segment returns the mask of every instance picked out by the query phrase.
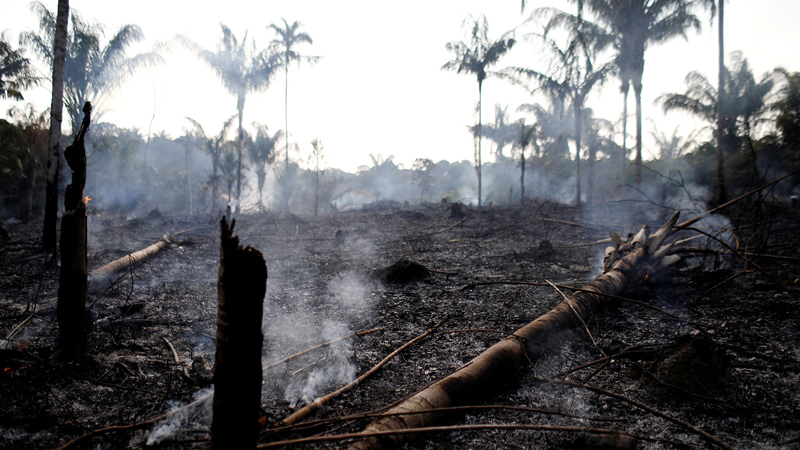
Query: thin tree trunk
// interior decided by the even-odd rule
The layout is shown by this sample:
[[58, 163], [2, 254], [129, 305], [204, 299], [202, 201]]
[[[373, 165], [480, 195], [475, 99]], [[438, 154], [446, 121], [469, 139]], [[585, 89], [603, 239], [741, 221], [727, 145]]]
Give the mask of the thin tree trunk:
[[27, 163], [26, 170], [25, 191], [23, 195], [23, 201], [21, 215], [23, 220], [27, 222], [32, 217], [33, 211], [33, 196], [35, 188], [35, 184], [38, 164], [33, 155], [33, 151], [30, 147], [28, 150], [29, 154], [29, 159]]
[[[555, 334], [587, 322], [598, 311], [610, 303], [609, 295], [619, 296], [629, 284], [642, 276], [639, 264], [657, 265], [659, 256], [655, 254], [679, 218], [677, 213], [652, 236], [648, 238], [644, 227], [638, 244], [623, 244], [630, 253], [620, 259], [604, 274], [582, 289], [559, 303], [556, 307], [482, 353], [460, 369], [414, 395], [387, 411], [385, 416], [366, 427], [363, 433], [405, 430], [430, 426], [446, 417], [446, 413], [434, 411], [440, 408], [476, 404], [489, 396], [516, 382], [520, 371], [545, 354], [550, 347], [542, 343], [551, 342]], [[353, 443], [348, 450], [360, 450], [386, 448], [398, 448], [415, 436], [407, 434], [397, 434], [378, 438], [372, 437]]]
[[717, 169], [714, 197], [713, 202], [718, 205], [727, 202], [727, 195], [725, 186], [724, 165], [724, 153], [726, 150], [726, 146], [724, 134], [724, 107], [725, 85], [724, 44], [724, 0], [718, 1], [719, 11], [718, 32], [719, 46], [718, 77], [717, 119], [717, 128], [716, 132], [717, 148]]
[[482, 151], [481, 147], [482, 135], [482, 83], [483, 82], [479, 81], [479, 93], [478, 112], [479, 116], [478, 133], [478, 141], [477, 164], [478, 192], [478, 208], [481, 208], [482, 202], [482, 162], [481, 155]]
[[238, 214], [241, 210], [241, 179], [242, 165], [243, 143], [244, 138], [243, 121], [243, 113], [245, 98], [241, 93], [238, 98], [238, 145], [237, 166], [236, 187], [235, 208], [235, 212]]
[[59, 337], [58, 346], [62, 354], [70, 358], [84, 354], [87, 349], [87, 329], [85, 317], [85, 305], [87, 290], [87, 231], [86, 204], [83, 194], [86, 178], [86, 154], [83, 140], [90, 124], [91, 103], [87, 102], [84, 108], [84, 119], [72, 145], [67, 148], [64, 153], [67, 162], [72, 172], [72, 183], [67, 186], [64, 198], [64, 210], [60, 243], [61, 255], [57, 308], [57, 317], [59, 328]]
[[57, 240], [58, 191], [60, 180], [61, 158], [61, 132], [63, 101], [63, 90], [66, 53], [66, 45], [69, 10], [69, 0], [59, 0], [57, 14], [53, 53], [52, 98], [51, 104], [49, 152], [47, 167], [47, 180], [45, 198], [45, 214], [43, 226], [43, 247], [47, 251], [57, 252], [56, 244]]
[[218, 199], [219, 193], [219, 180], [218, 171], [219, 159], [219, 155], [215, 155], [217, 156], [212, 156], [212, 197], [211, 201], [212, 213], [216, 208], [216, 204]]
[[524, 183], [525, 175], [525, 159], [524, 148], [523, 146], [521, 153], [521, 160], [520, 164], [521, 170], [521, 175], [520, 179], [521, 187], [521, 199], [520, 201], [521, 205], [524, 201], [525, 195], [525, 181]]
[[[623, 94], [623, 98], [622, 129], [622, 146], [620, 158], [620, 185], [625, 185], [625, 175], [627, 163], [627, 129], [628, 107], [628, 98], [630, 87], [630, 83], [624, 83], [622, 88]], [[621, 192], [620, 197], [621, 199]]]
[[593, 202], [594, 187], [595, 177], [595, 173], [596, 151], [597, 147], [594, 145], [590, 145], [588, 153], [587, 188], [586, 196], [587, 200], [587, 204], [591, 205]]
[[636, 108], [636, 136], [635, 149], [636, 153], [635, 158], [635, 175], [634, 184], [637, 189], [641, 187], [642, 179], [642, 116], [641, 97], [642, 91], [641, 74], [638, 74], [639, 79], [634, 81], [634, 88]]
[[582, 103], [579, 99], [575, 99], [575, 125], [576, 131], [575, 135], [576, 147], [575, 163], [576, 171], [576, 206], [580, 206], [581, 202], [581, 161], [580, 157], [582, 132]]
[[285, 165], [288, 172], [289, 159], [289, 155], [288, 146], [289, 142], [288, 125], [288, 67], [289, 63], [288, 54], [288, 50], [287, 53], [285, 63], [285, 127], [285, 134], [286, 138], [285, 147]]
[[219, 305], [216, 342], [217, 347], [214, 380], [213, 418], [211, 428], [212, 448], [220, 450], [255, 448], [258, 440], [259, 422], [259, 409], [261, 401], [262, 368], [261, 359], [263, 343], [262, 323], [263, 315], [263, 302], [266, 291], [267, 277], [267, 267], [261, 253], [250, 247], [242, 248], [237, 237], [233, 236], [234, 219], [229, 229], [224, 217], [221, 221], [221, 253], [218, 289]]

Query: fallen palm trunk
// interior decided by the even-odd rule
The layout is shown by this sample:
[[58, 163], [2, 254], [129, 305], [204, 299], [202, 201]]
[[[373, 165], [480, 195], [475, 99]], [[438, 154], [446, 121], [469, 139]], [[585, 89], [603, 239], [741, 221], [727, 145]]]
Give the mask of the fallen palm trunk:
[[211, 431], [212, 449], [254, 449], [257, 443], [259, 427], [259, 411], [261, 399], [262, 371], [261, 359], [263, 343], [262, 323], [263, 313], [263, 301], [266, 293], [267, 267], [261, 253], [250, 247], [242, 248], [237, 237], [233, 236], [234, 220], [229, 228], [224, 217], [221, 222], [221, 255], [218, 288], [219, 309], [217, 323], [216, 350], [216, 364], [214, 374], [215, 387]]
[[417, 428], [429, 427], [444, 417], [444, 413], [435, 411], [440, 408], [473, 404], [510, 385], [517, 379], [521, 370], [543, 355], [548, 348], [546, 343], [557, 333], [580, 325], [611, 301], [606, 295], [619, 296], [633, 279], [638, 278], [640, 273], [661, 262], [667, 251], [657, 251], [679, 218], [677, 214], [649, 238], [646, 225], [632, 242], [618, 242], [613, 256], [620, 256], [608, 271], [578, 292], [572, 294], [550, 311], [496, 344], [478, 356], [462, 368], [409, 398], [388, 411], [387, 414], [412, 413], [408, 415], [387, 416], [372, 423], [364, 430], [363, 434], [399, 432], [396, 434], [383, 434], [367, 438], [351, 445], [349, 450], [359, 450], [385, 448], [395, 448], [414, 438], [414, 434], [407, 431]]
[[88, 288], [89, 292], [99, 292], [104, 290], [113, 284], [120, 277], [122, 272], [127, 270], [134, 265], [156, 254], [170, 245], [170, 238], [165, 234], [159, 241], [143, 249], [120, 258], [92, 271], [88, 276]]
[[87, 101], [83, 109], [84, 117], [74, 141], [63, 153], [72, 173], [72, 179], [64, 193], [64, 213], [62, 219], [60, 242], [61, 264], [59, 275], [59, 282], [57, 308], [57, 317], [59, 329], [58, 349], [67, 357], [74, 357], [86, 353], [88, 342], [85, 309], [87, 290], [87, 234], [86, 201], [83, 195], [86, 179], [86, 155], [84, 139], [90, 125], [91, 104]]

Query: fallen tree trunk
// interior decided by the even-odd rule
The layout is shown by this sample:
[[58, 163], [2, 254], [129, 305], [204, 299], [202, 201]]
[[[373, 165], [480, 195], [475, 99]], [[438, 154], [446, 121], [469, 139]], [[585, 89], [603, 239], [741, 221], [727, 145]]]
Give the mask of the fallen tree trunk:
[[[647, 226], [630, 242], [617, 242], [613, 257], [619, 256], [608, 271], [578, 292], [566, 298], [550, 311], [483, 352], [462, 368], [409, 398], [388, 411], [387, 416], [371, 423], [362, 433], [374, 435], [352, 444], [349, 450], [359, 450], [400, 447], [404, 443], [416, 437], [407, 430], [429, 427], [443, 418], [445, 413], [434, 411], [440, 408], [473, 404], [511, 385], [518, 377], [521, 370], [543, 355], [547, 349], [546, 342], [556, 333], [578, 326], [587, 321], [599, 310], [612, 301], [607, 295], [619, 296], [632, 280], [639, 278], [641, 273], [660, 263], [667, 251], [657, 252], [677, 221], [678, 213], [652, 236], [648, 236]], [[384, 434], [396, 430], [399, 434]]]
[[121, 276], [121, 272], [126, 271], [132, 266], [156, 254], [170, 245], [170, 238], [165, 234], [159, 241], [141, 250], [131, 253], [94, 270], [88, 276], [88, 291], [94, 293], [105, 290], [115, 282]]

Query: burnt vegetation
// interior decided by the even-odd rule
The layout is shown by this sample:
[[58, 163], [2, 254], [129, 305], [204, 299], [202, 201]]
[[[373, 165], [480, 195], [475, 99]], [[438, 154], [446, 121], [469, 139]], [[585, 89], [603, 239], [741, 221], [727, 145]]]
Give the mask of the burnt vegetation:
[[[176, 39], [210, 66], [237, 101], [235, 115], [213, 128], [189, 118], [180, 137], [100, 123], [88, 100], [108, 96], [130, 73], [164, 61], [158, 50], [127, 59], [124, 48], [143, 37], [138, 27], [126, 24], [107, 47], [101, 46], [102, 27], [75, 16], [67, 50], [67, 106], [76, 136], [62, 136], [65, 161], [55, 179], [44, 169], [54, 154], [46, 119], [33, 105], [15, 109], [0, 130], [0, 449], [398, 448], [431, 449], [496, 448], [790, 448], [800, 445], [799, 382], [800, 214], [800, 75], [778, 68], [756, 79], [742, 53], [734, 52], [716, 87], [703, 73], [688, 73], [685, 93], [664, 94], [659, 100], [665, 111], [684, 111], [718, 127], [715, 138], [706, 130], [668, 135], [652, 127], [658, 155], [642, 161], [641, 89], [645, 47], [699, 27], [699, 2], [666, 1], [668, 15], [642, 9], [626, 12], [637, 30], [624, 26], [614, 1], [580, 1], [576, 14], [542, 8], [530, 17], [543, 28], [526, 37], [549, 49], [549, 69], [517, 67], [489, 71], [523, 41], [512, 30], [491, 40], [486, 17], [470, 18], [471, 38], [447, 44], [454, 58], [442, 68], [477, 76], [479, 106], [485, 79], [500, 78], [547, 97], [548, 104], [523, 104], [524, 119], [510, 120], [507, 106], [496, 105], [494, 119], [466, 127], [476, 140], [474, 161], [449, 162], [418, 158], [409, 169], [377, 151], [354, 175], [328, 166], [322, 138], [312, 140], [307, 161], [294, 157], [299, 146], [286, 131], [243, 121], [246, 96], [264, 90], [294, 62], [317, 63], [320, 57], [300, 55], [294, 45], [313, 43], [298, 21], [270, 26], [277, 38], [262, 50], [224, 25], [216, 53], [183, 38]], [[626, 96], [632, 84], [637, 104], [634, 157], [612, 123], [593, 115], [590, 92], [616, 77]], [[0, 96], [17, 99], [39, 82], [27, 59], [0, 34]], [[42, 241], [47, 183], [61, 186], [60, 246], [55, 250]], [[22, 40], [50, 63], [56, 17], [37, 2], [41, 33], [26, 32]], [[69, 62], [83, 51], [123, 63], [116, 78], [94, 66]], [[482, 160], [482, 139], [489, 141], [495, 160]], [[556, 29], [566, 32], [567, 46], [551, 38]], [[86, 104], [83, 117], [73, 106]], [[105, 87], [88, 80], [111, 80]]]

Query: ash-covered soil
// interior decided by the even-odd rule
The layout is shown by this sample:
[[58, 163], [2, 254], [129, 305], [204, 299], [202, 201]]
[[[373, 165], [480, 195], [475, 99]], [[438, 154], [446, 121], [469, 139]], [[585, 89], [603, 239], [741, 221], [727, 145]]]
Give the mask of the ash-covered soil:
[[[368, 331], [265, 369], [261, 443], [362, 430], [369, 420], [336, 418], [378, 410], [396, 402], [464, 365], [490, 346], [555, 306], [563, 298], [554, 288], [509, 282], [536, 282], [580, 287], [600, 275], [604, 246], [579, 246], [608, 237], [608, 229], [630, 234], [647, 221], [654, 230], [664, 221], [658, 211], [625, 212], [632, 206], [619, 203], [581, 209], [535, 201], [522, 206], [470, 210], [464, 219], [445, 204], [405, 207], [387, 204], [313, 218], [281, 213], [246, 214], [237, 218], [235, 233], [243, 243], [263, 252], [269, 273], [264, 325], [264, 367], [318, 344], [357, 332]], [[585, 325], [552, 338], [550, 353], [477, 408], [456, 413], [443, 425], [482, 425], [473, 429], [427, 434], [407, 447], [416, 449], [561, 448], [698, 448], [715, 446], [694, 431], [617, 398], [552, 381], [565, 379], [621, 394], [711, 434], [735, 448], [790, 448], [800, 446], [800, 362], [799, 261], [796, 257], [800, 212], [772, 205], [771, 215], [732, 224], [722, 217], [713, 217], [703, 229], [712, 233], [726, 226], [734, 231], [713, 235], [736, 248], [740, 256], [707, 254], [651, 275], [646, 283], [625, 295], [660, 309], [625, 301], [601, 312]], [[155, 214], [131, 220], [98, 216], [89, 217], [89, 270], [156, 242], [163, 235], [173, 235], [171, 247], [125, 274], [109, 289], [89, 296], [91, 330], [88, 356], [78, 361], [65, 361], [54, 351], [58, 329], [55, 320], [58, 268], [38, 247], [41, 223], [5, 223], [10, 238], [0, 241], [0, 378], [0, 449], [54, 449], [90, 432], [112, 426], [69, 447], [98, 449], [135, 448], [208, 448], [219, 264], [219, 217]], [[317, 427], [276, 432], [270, 427], [299, 407], [355, 379], [405, 343], [445, 320], [434, 333], [400, 353], [370, 378], [328, 404], [310, 420], [333, 419]], [[429, 270], [429, 278], [386, 281], [387, 268], [400, 260], [417, 262]], [[489, 424], [543, 425], [566, 428], [549, 430], [486, 429]], [[576, 428], [625, 431], [636, 438], [599, 437]], [[720, 243], [704, 237], [690, 243], [699, 249], [723, 249]], [[345, 448], [347, 441], [309, 444], [299, 448]], [[573, 371], [608, 354], [612, 358]], [[136, 425], [177, 410], [162, 420]], [[696, 234], [682, 230], [678, 239]]]

